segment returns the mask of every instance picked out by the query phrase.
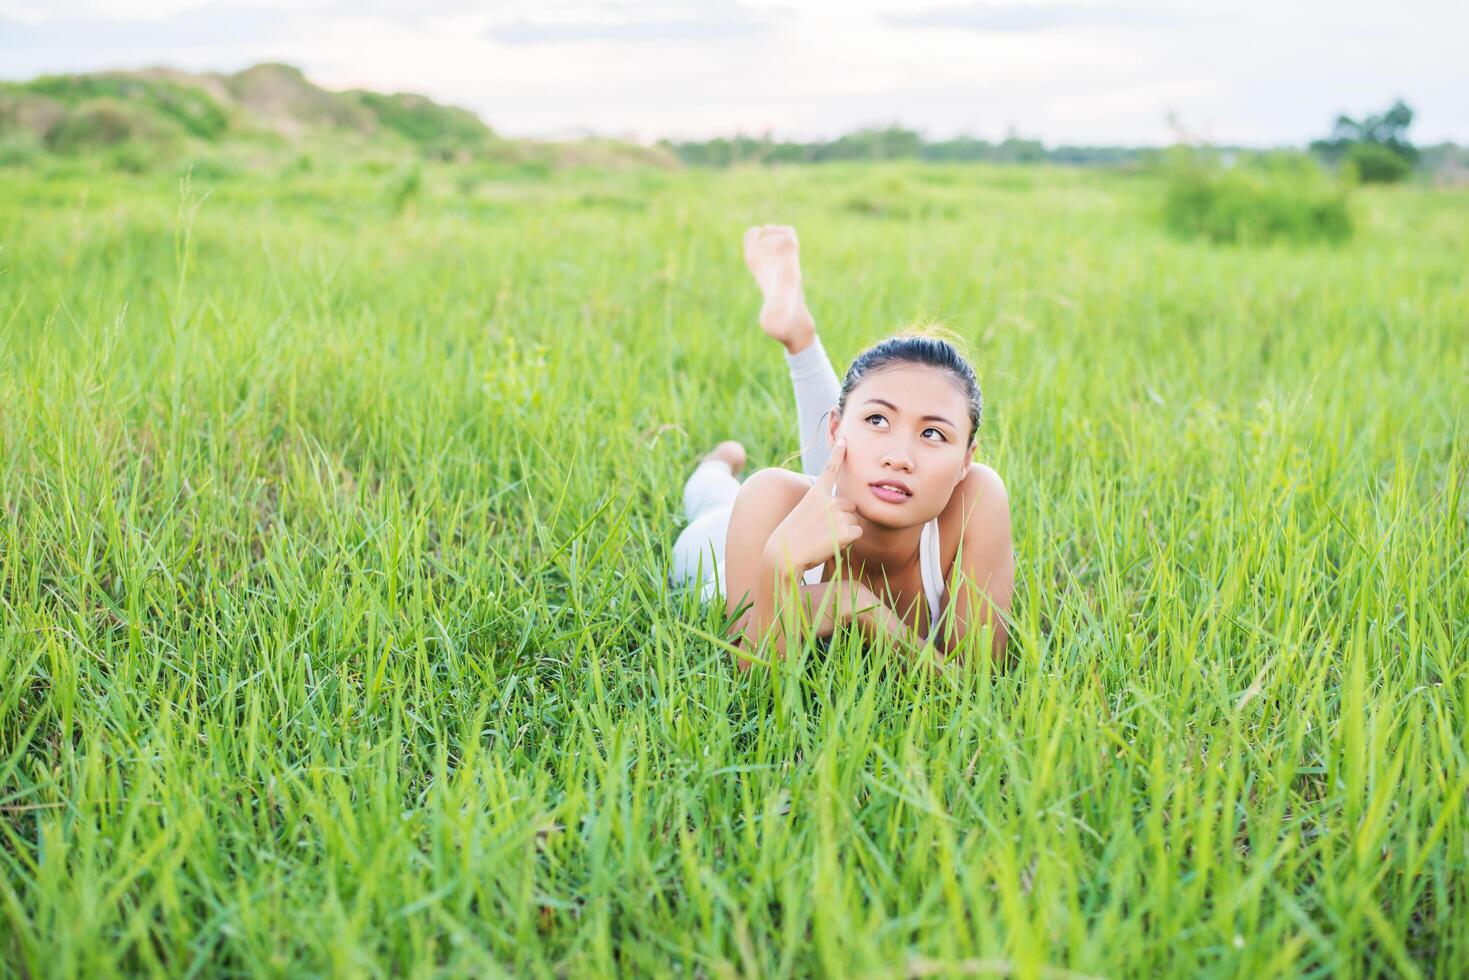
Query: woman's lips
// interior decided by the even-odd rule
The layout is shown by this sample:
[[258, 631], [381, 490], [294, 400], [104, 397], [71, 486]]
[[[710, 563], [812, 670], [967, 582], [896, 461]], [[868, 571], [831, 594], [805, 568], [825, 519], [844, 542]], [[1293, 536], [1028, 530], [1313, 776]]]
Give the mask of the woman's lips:
[[905, 485], [897, 481], [879, 481], [869, 484], [870, 491], [882, 501], [892, 503], [902, 503], [911, 498], [912, 494]]

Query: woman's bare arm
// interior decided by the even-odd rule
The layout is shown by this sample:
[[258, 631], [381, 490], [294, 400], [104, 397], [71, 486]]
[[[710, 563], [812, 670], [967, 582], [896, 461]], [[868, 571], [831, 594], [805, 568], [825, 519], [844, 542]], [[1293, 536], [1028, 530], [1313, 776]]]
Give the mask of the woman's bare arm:
[[[747, 607], [738, 625], [743, 631], [741, 646], [751, 650], [770, 636], [779, 656], [800, 631], [827, 636], [839, 626], [853, 622], [873, 627], [891, 617], [891, 612], [861, 582], [833, 581], [807, 586], [802, 580], [804, 570], [816, 564], [825, 539], [835, 553], [839, 528], [824, 526], [828, 517], [840, 524], [842, 511], [806, 513], [805, 527], [792, 528], [793, 514], [805, 499], [808, 509], [814, 500], [826, 507], [826, 490], [789, 471], [770, 469], [755, 474], [742, 485], [731, 514], [726, 540], [725, 567], [729, 615]], [[750, 662], [742, 659], [738, 664], [744, 669]], [[801, 554], [789, 554], [792, 547]]]
[[[732, 509], [727, 533], [725, 558], [727, 609], [731, 613], [748, 604], [738, 645], [750, 651], [758, 646], [783, 617], [785, 600], [799, 590], [803, 570], [786, 561], [771, 561], [766, 549], [772, 534], [807, 493], [811, 484], [796, 474], [778, 469], [767, 469], [755, 473], [742, 484]], [[786, 629], [778, 629], [774, 638], [777, 655], [784, 655]], [[738, 659], [740, 669], [748, 669], [752, 661]]]
[[969, 473], [957, 488], [964, 516], [961, 544], [949, 585], [952, 623], [946, 623], [938, 645], [943, 654], [952, 654], [969, 634], [989, 625], [993, 632], [991, 653], [997, 660], [1002, 656], [1008, 640], [1006, 621], [1010, 613], [1014, 584], [1015, 565], [1008, 495], [1003, 482], [993, 468], [973, 463]]
[[[892, 631], [894, 623], [906, 630], [906, 626], [891, 608], [869, 590], [864, 584], [850, 580], [833, 580], [812, 584], [802, 583], [793, 593], [804, 609], [801, 622], [810, 624], [811, 636], [830, 637], [840, 625], [856, 624], [870, 634]], [[739, 638], [750, 625], [754, 605], [747, 602], [747, 609], [729, 626], [728, 635]]]

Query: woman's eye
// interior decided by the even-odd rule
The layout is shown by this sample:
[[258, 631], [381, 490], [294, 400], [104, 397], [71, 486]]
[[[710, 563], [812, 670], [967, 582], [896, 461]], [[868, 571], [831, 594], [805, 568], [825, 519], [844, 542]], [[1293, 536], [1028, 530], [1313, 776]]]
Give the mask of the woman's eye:
[[866, 417], [865, 421], [880, 427], [886, 427], [887, 421], [884, 416], [875, 413]]
[[940, 440], [947, 441], [947, 437], [939, 430], [933, 427], [929, 427], [923, 431], [923, 436], [930, 439], [936, 437]]

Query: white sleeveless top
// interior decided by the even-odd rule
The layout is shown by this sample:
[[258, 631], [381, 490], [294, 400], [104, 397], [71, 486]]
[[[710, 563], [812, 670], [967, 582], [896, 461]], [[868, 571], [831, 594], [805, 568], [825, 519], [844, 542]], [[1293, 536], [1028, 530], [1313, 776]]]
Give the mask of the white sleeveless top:
[[[942, 573], [938, 518], [934, 518], [924, 525], [920, 534], [919, 561], [922, 585], [929, 612], [929, 642], [937, 637], [945, 585]], [[804, 584], [816, 585], [821, 582], [825, 567], [824, 563], [807, 570], [803, 575]]]

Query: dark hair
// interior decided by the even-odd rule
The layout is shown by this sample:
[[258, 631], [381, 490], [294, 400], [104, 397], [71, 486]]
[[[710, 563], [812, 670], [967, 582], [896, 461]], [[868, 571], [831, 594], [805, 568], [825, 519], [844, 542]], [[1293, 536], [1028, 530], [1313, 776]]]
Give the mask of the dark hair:
[[898, 335], [879, 342], [862, 351], [850, 364], [842, 384], [837, 409], [843, 413], [849, 393], [867, 376], [886, 369], [910, 364], [932, 367], [949, 373], [967, 399], [971, 426], [969, 442], [974, 441], [982, 414], [982, 393], [974, 370], [953, 344], [941, 338], [921, 335]]

